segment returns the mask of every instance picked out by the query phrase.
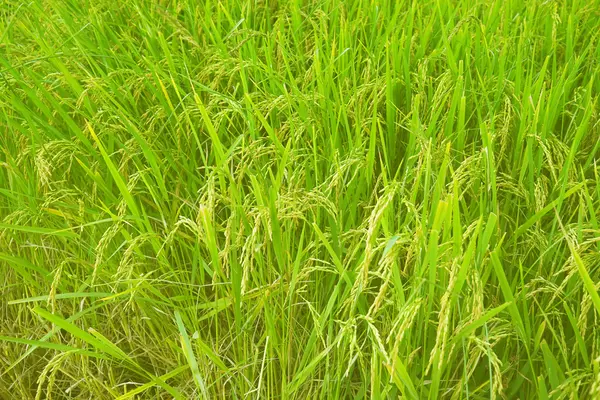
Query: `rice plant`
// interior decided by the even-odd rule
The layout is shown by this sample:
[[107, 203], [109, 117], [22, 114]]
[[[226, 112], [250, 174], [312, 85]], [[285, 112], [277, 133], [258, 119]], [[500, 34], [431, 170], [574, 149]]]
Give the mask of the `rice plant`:
[[600, 0], [196, 0], [1, 0], [0, 17], [0, 399], [587, 399], [600, 398], [600, 135]]

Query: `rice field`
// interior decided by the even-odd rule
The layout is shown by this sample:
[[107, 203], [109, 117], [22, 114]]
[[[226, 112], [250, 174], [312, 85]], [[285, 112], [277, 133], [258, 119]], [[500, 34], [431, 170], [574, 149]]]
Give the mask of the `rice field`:
[[600, 399], [600, 0], [172, 0], [0, 0], [0, 399], [283, 399]]

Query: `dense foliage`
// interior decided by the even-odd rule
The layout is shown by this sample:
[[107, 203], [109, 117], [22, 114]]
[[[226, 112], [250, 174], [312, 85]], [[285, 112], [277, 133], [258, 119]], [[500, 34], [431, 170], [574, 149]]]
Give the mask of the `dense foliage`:
[[2, 0], [0, 8], [0, 399], [372, 399], [595, 398], [600, 392], [600, 227], [600, 113], [600, 2], [596, 0], [424, 0], [267, 0], [159, 1], [137, 0]]

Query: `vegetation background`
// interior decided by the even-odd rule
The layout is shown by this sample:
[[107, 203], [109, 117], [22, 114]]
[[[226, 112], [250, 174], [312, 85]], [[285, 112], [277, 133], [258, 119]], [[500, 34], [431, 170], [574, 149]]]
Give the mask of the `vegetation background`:
[[144, 0], [1, 0], [0, 17], [0, 398], [7, 399], [487, 399], [598, 399], [600, 391], [600, 268], [600, 115], [600, 2], [596, 0], [289, 0], [148, 1]]

